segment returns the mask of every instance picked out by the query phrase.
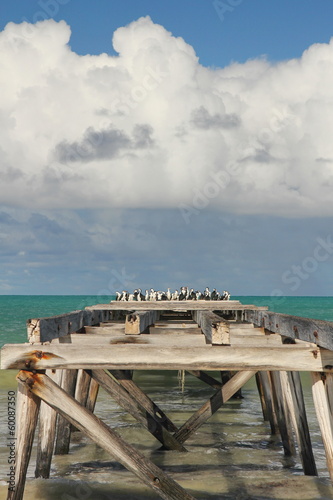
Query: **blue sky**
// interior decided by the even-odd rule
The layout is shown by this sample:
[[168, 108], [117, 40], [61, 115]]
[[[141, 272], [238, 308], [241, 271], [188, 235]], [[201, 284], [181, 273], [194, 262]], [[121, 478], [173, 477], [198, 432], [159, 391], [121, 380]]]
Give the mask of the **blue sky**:
[[117, 289], [179, 287], [184, 284], [198, 288], [207, 286], [227, 289], [235, 295], [333, 295], [332, 200], [333, 176], [332, 120], [333, 86], [333, 3], [329, 0], [301, 0], [268, 2], [263, 0], [114, 1], [44, 0], [24, 2], [13, 0], [0, 8], [0, 73], [2, 93], [0, 100], [0, 294], [111, 294]]
[[190, 0], [158, 2], [151, 0], [124, 0], [120, 2], [112, 0], [101, 0], [94, 2], [87, 0], [30, 0], [26, 2], [19, 0], [4, 3], [1, 8], [1, 30], [9, 22], [19, 23], [23, 21], [34, 22], [51, 17], [58, 21], [64, 19], [72, 27], [71, 48], [79, 54], [100, 54], [101, 52], [114, 53], [111, 42], [112, 34], [118, 27], [124, 26], [140, 17], [149, 15], [155, 23], [161, 24], [176, 36], [181, 36], [193, 47], [203, 65], [223, 67], [233, 61], [244, 62], [249, 59], [265, 55], [271, 60], [279, 60], [299, 57], [306, 48], [314, 43], [328, 43], [332, 35], [333, 6], [331, 0], [281, 0], [277, 1], [249, 0]]

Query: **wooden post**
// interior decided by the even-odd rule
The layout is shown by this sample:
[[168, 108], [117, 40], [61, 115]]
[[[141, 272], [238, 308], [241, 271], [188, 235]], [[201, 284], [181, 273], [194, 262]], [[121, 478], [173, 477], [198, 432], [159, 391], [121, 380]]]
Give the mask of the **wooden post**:
[[[38, 438], [35, 477], [49, 478], [56, 431], [56, 424], [57, 414], [55, 410], [42, 401], [41, 403], [39, 417], [39, 425]], [[55, 371], [47, 370], [46, 372], [49, 377], [57, 383], [59, 383], [61, 378], [60, 370]]]
[[130, 445], [123, 440], [118, 434], [111, 429], [101, 420], [78, 403], [74, 398], [70, 396], [48, 377], [42, 373], [32, 374], [29, 372], [21, 371], [18, 376], [22, 383], [29, 386], [30, 390], [36, 395], [54, 408], [73, 425], [78, 428], [96, 443], [113, 456], [119, 462], [130, 471], [132, 472], [158, 495], [166, 500], [196, 500], [188, 493], [177, 483], [152, 462]]
[[281, 378], [284, 382], [286, 402], [290, 412], [292, 422], [295, 432], [304, 472], [304, 475], [317, 476], [317, 470], [313, 453], [310, 435], [306, 413], [300, 376], [298, 372], [280, 372]]
[[99, 390], [99, 384], [94, 379], [90, 377], [90, 382], [88, 395], [86, 403], [86, 407], [89, 411], [94, 412], [95, 406], [96, 403]]
[[286, 404], [285, 395], [286, 389], [284, 380], [281, 380], [280, 373], [277, 371], [272, 371], [270, 374], [271, 377], [274, 406], [277, 418], [278, 425], [281, 437], [285, 455], [290, 456], [295, 455], [295, 447], [292, 428], [291, 426], [290, 415], [288, 408]]
[[333, 417], [332, 408], [333, 396], [332, 392], [327, 391], [332, 388], [332, 374], [327, 374], [316, 372], [312, 372], [312, 389], [314, 404], [320, 428], [325, 450], [328, 470], [332, 481], [333, 481]]
[[206, 338], [209, 343], [219, 345], [230, 345], [230, 330], [229, 323], [213, 312], [201, 310], [193, 310], [192, 313], [193, 320], [199, 325]]
[[157, 320], [159, 316], [159, 312], [155, 310], [151, 310], [149, 311], [136, 311], [130, 314], [126, 315], [125, 326], [125, 334], [140, 334], [144, 332], [151, 325]]
[[[15, 470], [15, 480], [9, 484], [7, 500], [22, 500], [23, 496], [27, 470], [30, 458], [38, 416], [40, 404], [40, 399], [35, 395], [31, 393], [27, 385], [21, 383], [18, 377], [17, 406], [17, 416], [16, 437], [8, 442], [9, 449], [15, 453], [15, 458], [16, 462], [14, 466]], [[29, 382], [29, 371], [26, 378]]]
[[272, 393], [272, 387], [270, 377], [268, 372], [261, 371], [257, 373], [257, 383], [260, 387], [259, 392], [261, 387], [264, 404], [263, 411], [264, 419], [269, 421], [271, 429], [271, 435], [276, 435], [278, 427], [276, 415], [274, 408], [273, 398]]
[[[57, 433], [54, 453], [57, 455], [68, 454], [69, 450], [70, 442], [71, 426], [67, 419], [60, 415], [58, 415], [57, 422]], [[76, 381], [77, 375], [77, 370], [62, 370], [61, 385], [62, 389], [66, 391], [69, 395], [74, 396], [75, 392]]]
[[256, 373], [253, 371], [241, 371], [236, 374], [203, 405], [198, 411], [194, 413], [180, 429], [176, 432], [174, 436], [179, 442], [183, 443], [205, 422], [221, 407], [223, 403], [230, 399], [232, 395], [242, 387]]
[[169, 418], [147, 395], [135, 384], [130, 375], [128, 370], [109, 370], [112, 376], [116, 379], [118, 383], [124, 387], [128, 393], [132, 395], [142, 408], [166, 429], [170, 432], [175, 432], [179, 429], [175, 425]]
[[91, 375], [112, 397], [121, 407], [125, 409], [149, 431], [153, 435], [162, 443], [165, 448], [170, 449], [174, 449], [180, 451], [187, 451], [175, 438], [172, 434], [167, 431], [155, 417], [147, 412], [143, 413], [139, 404], [129, 393], [108, 374], [103, 370], [92, 370]]

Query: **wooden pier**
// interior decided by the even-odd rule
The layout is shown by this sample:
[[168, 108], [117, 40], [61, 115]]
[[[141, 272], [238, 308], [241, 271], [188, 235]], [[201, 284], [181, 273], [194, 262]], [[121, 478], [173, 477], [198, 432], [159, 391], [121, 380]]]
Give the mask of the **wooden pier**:
[[[268, 421], [273, 433], [279, 433], [285, 455], [299, 454], [305, 475], [316, 476], [317, 472], [307, 420], [299, 371], [311, 372], [313, 399], [325, 449], [328, 471], [333, 482], [333, 323], [270, 312], [267, 307], [244, 305], [237, 301], [160, 301], [156, 302], [115, 302], [97, 305], [67, 314], [28, 321], [28, 344], [7, 344], [1, 350], [1, 369], [19, 370], [18, 374], [15, 479], [9, 485], [7, 500], [19, 500], [23, 498], [26, 475], [38, 420], [36, 477], [49, 478], [52, 455], [68, 453], [72, 429], [79, 429], [137, 477], [161, 498], [183, 500], [195, 498], [169, 475], [123, 439], [94, 413], [98, 390], [101, 386], [116, 402], [150, 432], [164, 449], [186, 453], [186, 442], [223, 404], [240, 391], [244, 384], [255, 376], [264, 419]], [[178, 428], [161, 408], [145, 394], [133, 380], [133, 370], [178, 370], [187, 371], [212, 387], [213, 395], [185, 422]], [[213, 377], [210, 372], [222, 372], [222, 382]]]

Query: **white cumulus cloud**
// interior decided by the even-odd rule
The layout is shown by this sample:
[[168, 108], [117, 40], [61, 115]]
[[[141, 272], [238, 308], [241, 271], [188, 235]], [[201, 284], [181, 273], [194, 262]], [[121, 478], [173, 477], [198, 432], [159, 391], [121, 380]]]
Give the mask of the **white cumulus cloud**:
[[333, 43], [311, 45], [300, 58], [273, 64], [263, 59], [251, 60], [243, 64], [236, 63], [224, 68], [207, 68], [200, 65], [193, 47], [145, 17], [117, 30], [113, 37], [113, 45], [118, 55], [79, 56], [70, 49], [70, 27], [63, 21], [45, 20], [34, 25], [9, 23], [0, 35], [0, 202], [4, 205], [43, 209], [110, 208], [179, 208], [185, 218], [206, 207], [242, 214], [276, 214], [284, 216], [320, 216], [333, 215], [332, 189], [333, 181]]

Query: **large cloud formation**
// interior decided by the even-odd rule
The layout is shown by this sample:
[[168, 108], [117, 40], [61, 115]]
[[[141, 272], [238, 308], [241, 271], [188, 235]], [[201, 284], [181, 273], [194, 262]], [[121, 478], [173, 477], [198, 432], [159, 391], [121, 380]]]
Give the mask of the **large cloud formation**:
[[203, 68], [191, 46], [145, 17], [117, 30], [113, 37], [113, 45], [118, 55], [79, 56], [70, 49], [70, 28], [65, 22], [45, 21], [33, 25], [9, 23], [0, 34], [0, 200], [2, 204], [36, 209], [121, 208], [177, 208], [186, 220], [203, 207], [216, 208], [239, 214], [272, 214], [284, 216], [320, 216], [333, 215], [332, 189], [333, 181], [333, 43], [311, 45], [300, 58], [273, 64], [262, 58], [221, 68]]

